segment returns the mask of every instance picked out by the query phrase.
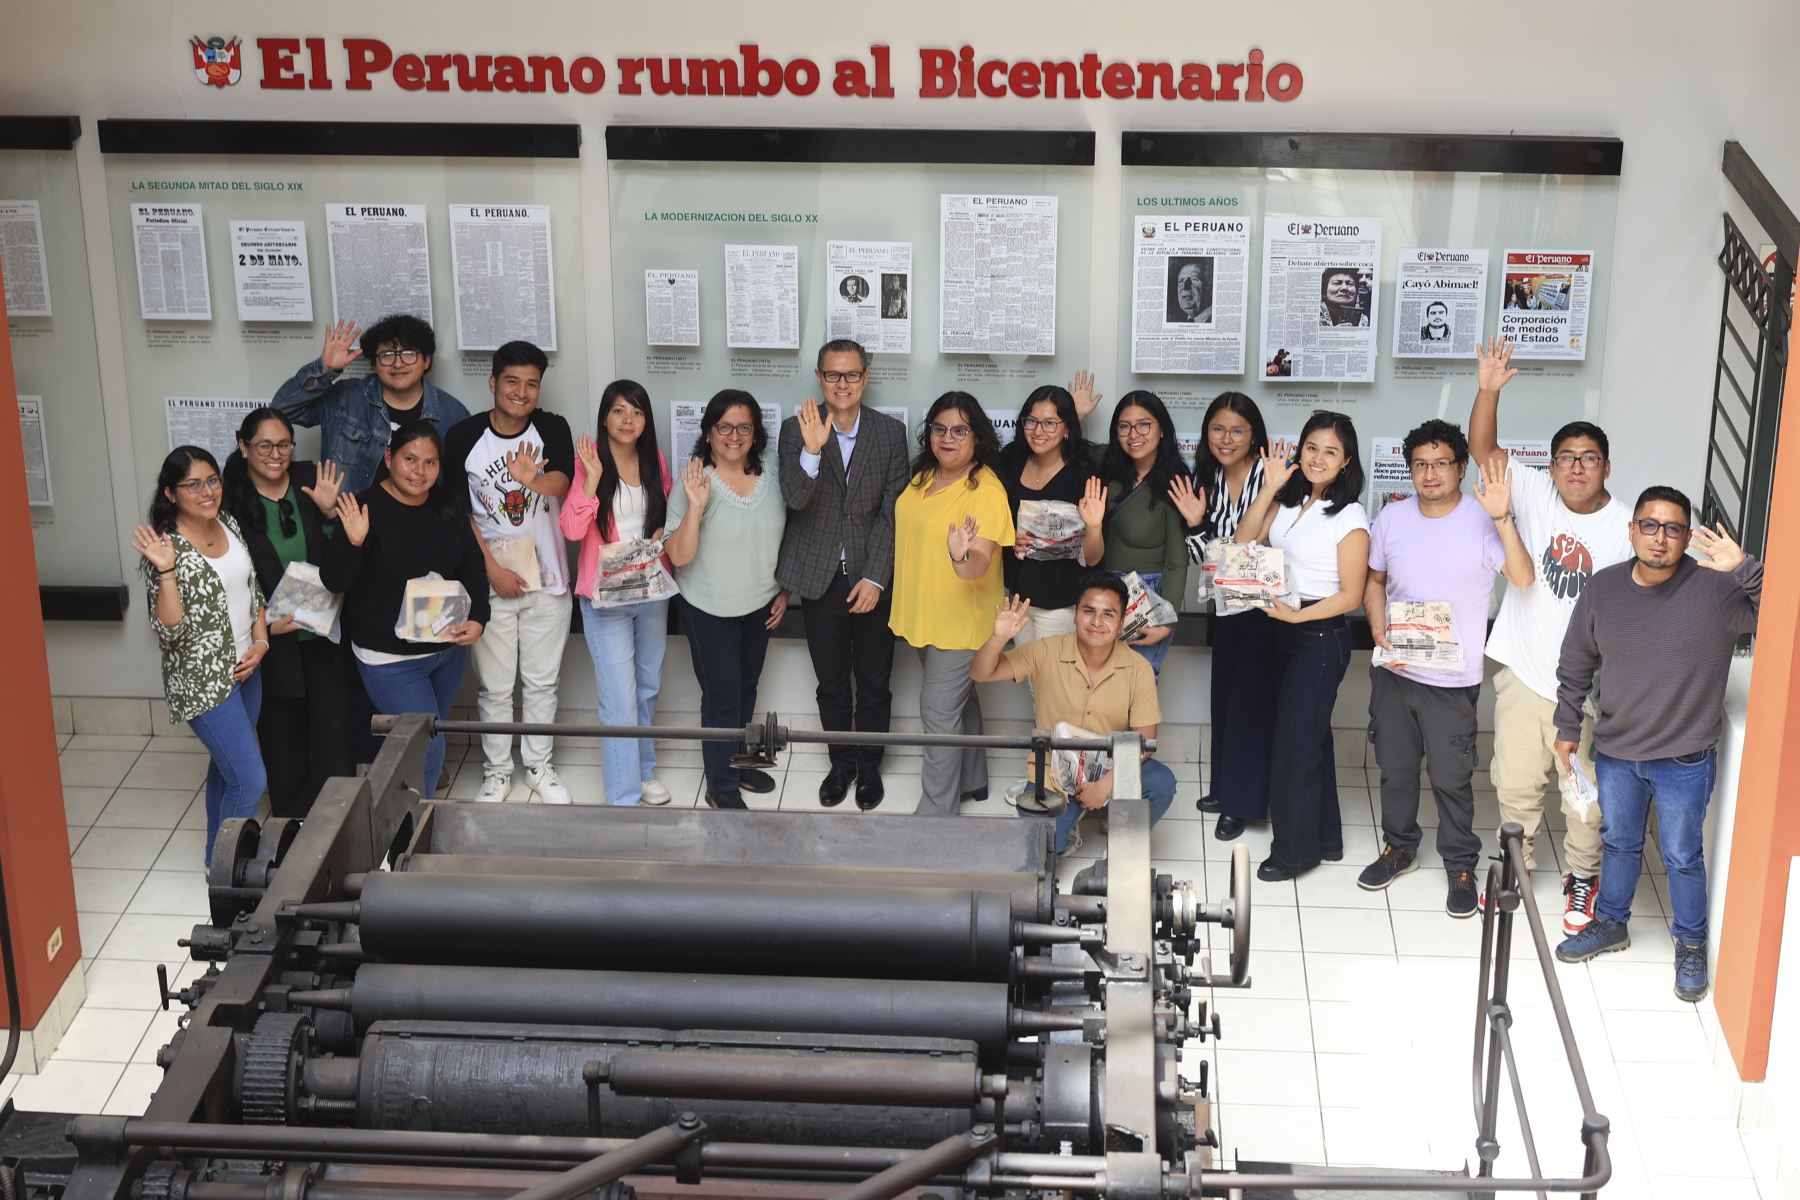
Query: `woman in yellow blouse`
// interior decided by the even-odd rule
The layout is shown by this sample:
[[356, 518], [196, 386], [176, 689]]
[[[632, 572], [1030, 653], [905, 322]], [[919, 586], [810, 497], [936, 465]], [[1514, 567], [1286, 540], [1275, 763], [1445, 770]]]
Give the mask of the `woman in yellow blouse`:
[[[994, 612], [1004, 594], [1000, 548], [1013, 546], [1014, 532], [1008, 496], [997, 472], [999, 445], [991, 423], [974, 396], [953, 390], [938, 398], [926, 415], [909, 484], [896, 503], [893, 593], [890, 626], [896, 635], [921, 651], [923, 671], [920, 705], [925, 734], [978, 734], [983, 730], [979, 703], [969, 671], [975, 653], [991, 633]], [[924, 747], [919, 814], [955, 814], [959, 800], [987, 798], [986, 752], [931, 745]]]

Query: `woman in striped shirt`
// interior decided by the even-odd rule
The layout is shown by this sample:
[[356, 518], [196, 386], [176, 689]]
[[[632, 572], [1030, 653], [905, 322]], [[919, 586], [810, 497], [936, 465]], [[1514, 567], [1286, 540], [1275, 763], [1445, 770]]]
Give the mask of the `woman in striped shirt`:
[[[1276, 626], [1259, 610], [1224, 616], [1213, 615], [1211, 626], [1211, 786], [1198, 803], [1201, 810], [1220, 813], [1214, 835], [1223, 841], [1238, 837], [1247, 822], [1268, 819], [1268, 774], [1275, 714], [1274, 670]], [[1196, 452], [1193, 487], [1178, 479], [1170, 492], [1187, 524], [1201, 529], [1186, 539], [1190, 560], [1200, 563], [1207, 540], [1236, 541], [1238, 524], [1264, 486], [1261, 458], [1269, 446], [1265, 425], [1255, 402], [1240, 392], [1224, 392], [1210, 404], [1203, 421], [1204, 438]]]

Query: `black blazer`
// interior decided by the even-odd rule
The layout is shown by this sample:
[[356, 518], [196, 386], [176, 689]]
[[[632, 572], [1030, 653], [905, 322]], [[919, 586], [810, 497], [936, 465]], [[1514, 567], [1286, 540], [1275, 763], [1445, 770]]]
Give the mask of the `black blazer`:
[[[270, 647], [261, 664], [265, 694], [280, 698], [296, 698], [306, 695], [297, 635], [270, 637]], [[297, 460], [290, 466], [290, 481], [294, 492], [296, 513], [305, 539], [307, 562], [322, 564], [328, 542], [324, 530], [325, 521], [315, 504], [300, 491], [302, 486], [315, 486], [317, 479], [317, 463]], [[256, 576], [265, 596], [271, 596], [284, 573], [276, 551], [265, 529], [255, 528], [249, 520], [240, 523]]]
[[890, 587], [893, 572], [894, 506], [910, 475], [904, 424], [864, 404], [848, 481], [835, 434], [827, 437], [817, 478], [807, 475], [799, 462], [803, 444], [796, 417], [788, 417], [780, 427], [777, 451], [780, 486], [788, 512], [775, 578], [782, 587], [792, 589], [804, 600], [817, 600], [836, 577], [841, 550], [853, 583], [865, 577], [884, 588]]

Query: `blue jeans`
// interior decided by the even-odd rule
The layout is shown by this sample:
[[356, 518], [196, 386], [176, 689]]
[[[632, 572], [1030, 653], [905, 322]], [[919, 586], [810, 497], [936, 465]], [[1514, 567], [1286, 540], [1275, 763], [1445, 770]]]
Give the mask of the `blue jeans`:
[[[468, 650], [466, 646], [453, 646], [444, 650], [415, 657], [402, 662], [376, 665], [357, 660], [358, 669], [375, 711], [380, 714], [433, 713], [440, 719], [447, 719], [467, 666]], [[445, 738], [440, 732], [428, 744], [424, 761], [424, 794], [427, 799], [435, 796], [445, 756]]]
[[1661, 854], [1666, 869], [1673, 912], [1672, 933], [1677, 942], [1697, 944], [1707, 939], [1708, 903], [1704, 850], [1705, 817], [1716, 774], [1716, 748], [1694, 754], [1643, 761], [1620, 760], [1595, 752], [1596, 779], [1602, 816], [1603, 857], [1597, 911], [1612, 920], [1627, 921], [1639, 876], [1649, 811], [1654, 802], [1658, 822]]
[[267, 775], [255, 733], [262, 702], [263, 683], [259, 670], [234, 688], [217, 706], [190, 719], [187, 723], [211, 756], [205, 779], [207, 834], [202, 860], [209, 859], [217, 830], [224, 819], [255, 817], [261, 795], [267, 787]]
[[[666, 645], [669, 600], [650, 601], [619, 607], [597, 608], [584, 597], [579, 602], [583, 631], [594, 666], [599, 716], [601, 724], [648, 725], [653, 722]], [[654, 777], [656, 762], [654, 739], [606, 738], [602, 747], [605, 794], [609, 805], [638, 805], [643, 783]]]
[[[1172, 804], [1176, 788], [1176, 781], [1170, 768], [1153, 757], [1144, 761], [1140, 768], [1142, 789], [1148, 802], [1152, 826], [1163, 817]], [[1071, 832], [1084, 809], [1074, 798], [1070, 796], [1066, 809], [1056, 817], [1054, 852], [1060, 855], [1066, 851]]]
[[[1149, 662], [1155, 675], [1160, 676], [1160, 670], [1173, 642], [1173, 630], [1170, 636], [1159, 642], [1146, 646], [1131, 642], [1126, 643]], [[1145, 587], [1152, 591], [1159, 591], [1163, 576], [1163, 572], [1138, 572], [1139, 576]], [[1181, 597], [1165, 597], [1171, 604], [1179, 605]], [[1122, 579], [1127, 572], [1113, 572], [1116, 576]]]

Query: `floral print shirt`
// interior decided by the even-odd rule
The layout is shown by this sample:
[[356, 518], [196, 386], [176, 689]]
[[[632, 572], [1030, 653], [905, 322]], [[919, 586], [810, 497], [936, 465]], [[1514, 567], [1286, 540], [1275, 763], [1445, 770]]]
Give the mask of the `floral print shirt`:
[[[237, 659], [225, 585], [203, 554], [177, 530], [169, 535], [176, 550], [175, 579], [183, 610], [183, 618], [172, 627], [163, 625], [156, 612], [158, 581], [157, 570], [146, 558], [140, 564], [145, 583], [149, 620], [158, 639], [166, 700], [172, 724], [186, 721], [212, 709], [227, 698], [237, 683], [231, 678]], [[252, 572], [250, 582], [252, 623], [265, 604], [261, 588]], [[244, 540], [233, 517], [221, 513], [219, 519], [231, 536]]]

